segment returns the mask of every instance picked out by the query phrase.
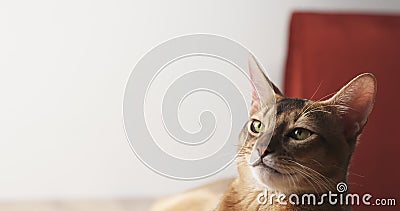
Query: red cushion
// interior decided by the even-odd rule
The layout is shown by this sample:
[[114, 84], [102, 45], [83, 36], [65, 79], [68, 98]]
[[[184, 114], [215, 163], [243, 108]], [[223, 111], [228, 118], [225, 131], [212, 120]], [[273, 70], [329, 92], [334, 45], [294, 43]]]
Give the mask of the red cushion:
[[[378, 92], [374, 108], [351, 161], [349, 176], [350, 193], [370, 193], [376, 198], [396, 198], [396, 202], [400, 205], [400, 93], [400, 16], [377, 15], [337, 14], [294, 13], [291, 20], [288, 56], [285, 77], [285, 94], [291, 97], [310, 98], [320, 84], [320, 88], [312, 99], [316, 100], [336, 91], [359, 73], [370, 72], [376, 76], [378, 83]], [[379, 210], [383, 208], [396, 211], [395, 207], [387, 207], [369, 206], [368, 210]], [[353, 206], [353, 210], [365, 210], [366, 207]]]

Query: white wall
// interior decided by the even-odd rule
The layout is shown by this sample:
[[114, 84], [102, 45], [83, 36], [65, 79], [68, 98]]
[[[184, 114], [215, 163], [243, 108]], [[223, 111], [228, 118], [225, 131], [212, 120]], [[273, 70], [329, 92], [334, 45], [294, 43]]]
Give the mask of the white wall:
[[273, 80], [281, 87], [286, 50], [287, 32], [290, 14], [294, 9], [345, 11], [359, 11], [400, 13], [400, 4], [398, 0], [342, 0], [322, 1], [318, 0], [286, 1], [214, 1], [210, 0], [190, 1], [104, 1], [84, 0], [62, 1], [1, 1], [0, 7], [0, 199], [9, 199], [99, 197], [121, 197], [162, 195], [194, 186], [233, 173], [234, 167], [209, 179], [193, 182], [174, 181], [162, 177], [149, 170], [134, 156], [125, 138], [122, 120], [122, 100], [125, 83], [133, 67], [142, 55], [159, 43], [175, 36], [197, 32], [219, 34], [237, 40], [254, 52], [268, 70]]

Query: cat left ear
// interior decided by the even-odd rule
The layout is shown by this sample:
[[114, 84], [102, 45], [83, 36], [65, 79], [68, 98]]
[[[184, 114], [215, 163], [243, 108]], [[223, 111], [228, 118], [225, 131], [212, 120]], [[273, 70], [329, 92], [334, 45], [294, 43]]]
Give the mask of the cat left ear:
[[376, 79], [374, 75], [369, 73], [365, 73], [358, 76], [351, 81], [332, 97], [324, 102], [327, 104], [335, 105], [344, 121], [345, 132], [347, 136], [358, 136], [362, 131], [372, 110], [377, 90], [377, 84]]
[[250, 77], [252, 84], [252, 103], [251, 107], [250, 114], [254, 114], [269, 103], [274, 102], [276, 97], [283, 96], [281, 92], [266, 76], [258, 64], [254, 57], [250, 54], [248, 61]]

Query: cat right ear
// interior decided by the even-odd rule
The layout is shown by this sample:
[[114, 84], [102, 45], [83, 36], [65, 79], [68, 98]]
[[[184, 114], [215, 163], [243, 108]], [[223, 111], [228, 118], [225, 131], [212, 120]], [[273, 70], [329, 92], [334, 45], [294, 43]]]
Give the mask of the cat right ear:
[[262, 108], [268, 104], [275, 101], [276, 97], [282, 97], [283, 95], [279, 89], [267, 78], [255, 59], [251, 54], [248, 60], [250, 77], [252, 84], [252, 103], [250, 113], [251, 115], [257, 112]]
[[361, 132], [367, 121], [368, 117], [372, 110], [374, 103], [377, 90], [377, 84], [376, 79], [373, 75], [369, 73], [365, 73], [358, 76], [351, 81], [346, 85], [332, 97], [324, 102], [327, 104], [334, 105], [336, 106], [343, 120], [345, 132], [346, 136], [358, 136]]

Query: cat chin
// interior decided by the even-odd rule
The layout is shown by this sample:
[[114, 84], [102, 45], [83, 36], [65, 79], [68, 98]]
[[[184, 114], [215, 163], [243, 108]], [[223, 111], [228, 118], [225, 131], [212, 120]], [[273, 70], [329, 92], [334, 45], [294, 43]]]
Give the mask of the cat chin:
[[258, 187], [262, 189], [266, 188], [269, 190], [282, 192], [280, 190], [284, 189], [284, 187], [288, 185], [284, 182], [287, 182], [284, 178], [285, 175], [279, 174], [281, 173], [271, 171], [266, 168], [262, 166], [255, 166], [257, 167], [252, 167], [251, 170], [253, 177], [257, 182], [258, 183]]

